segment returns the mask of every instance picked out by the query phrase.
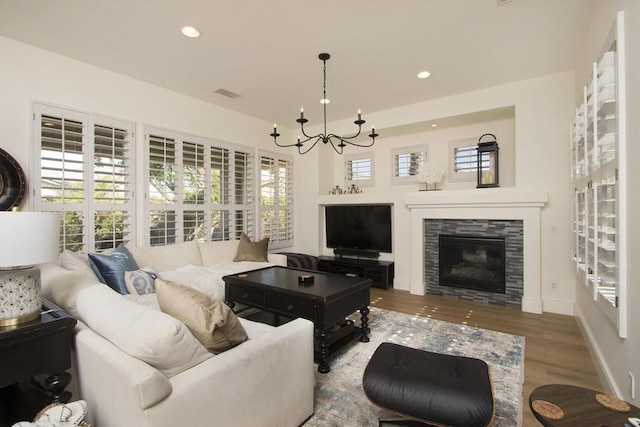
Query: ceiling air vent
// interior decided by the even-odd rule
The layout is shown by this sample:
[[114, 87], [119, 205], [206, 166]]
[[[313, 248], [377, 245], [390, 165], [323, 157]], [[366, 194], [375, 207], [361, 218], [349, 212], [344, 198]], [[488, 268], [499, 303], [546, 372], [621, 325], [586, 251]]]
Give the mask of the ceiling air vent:
[[513, 0], [496, 0], [497, 4], [497, 6], [501, 6]]
[[215, 94], [216, 93], [229, 98], [231, 99], [235, 99], [240, 97], [242, 96], [238, 94], [231, 91], [227, 90], [223, 88], [218, 88], [220, 89], [215, 90]]

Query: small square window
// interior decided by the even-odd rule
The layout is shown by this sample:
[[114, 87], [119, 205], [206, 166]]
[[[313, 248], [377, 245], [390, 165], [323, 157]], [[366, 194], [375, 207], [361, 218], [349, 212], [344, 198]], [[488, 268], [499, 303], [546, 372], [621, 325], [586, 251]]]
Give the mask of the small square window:
[[450, 157], [449, 172], [449, 181], [472, 181], [477, 179], [477, 166], [478, 162], [477, 155], [477, 139], [473, 138], [454, 141], [449, 142]]
[[348, 186], [355, 185], [359, 187], [366, 186], [373, 186], [373, 153], [364, 153], [355, 155], [345, 156], [345, 185]]
[[392, 155], [392, 168], [393, 172], [392, 181], [393, 184], [414, 184], [417, 182], [415, 177], [421, 165], [427, 162], [427, 150], [425, 146], [420, 146], [418, 147], [412, 147], [393, 150]]

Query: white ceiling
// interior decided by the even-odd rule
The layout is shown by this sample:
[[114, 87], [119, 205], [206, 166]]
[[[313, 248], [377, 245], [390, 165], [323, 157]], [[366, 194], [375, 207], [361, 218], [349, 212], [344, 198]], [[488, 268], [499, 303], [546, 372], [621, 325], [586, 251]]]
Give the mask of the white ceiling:
[[[353, 117], [361, 107], [365, 120], [368, 113], [501, 84], [572, 69], [595, 0], [512, 0], [499, 7], [496, 0], [212, 0], [0, 0], [0, 35], [48, 50], [249, 115], [295, 128], [301, 105], [311, 125], [321, 121], [322, 64], [317, 55], [323, 51], [332, 54], [327, 66], [328, 121]], [[186, 24], [198, 27], [202, 33], [199, 39], [187, 39], [179, 30]], [[242, 96], [232, 100], [213, 92], [222, 87]], [[425, 68], [433, 75], [425, 80], [416, 79], [416, 74]]]

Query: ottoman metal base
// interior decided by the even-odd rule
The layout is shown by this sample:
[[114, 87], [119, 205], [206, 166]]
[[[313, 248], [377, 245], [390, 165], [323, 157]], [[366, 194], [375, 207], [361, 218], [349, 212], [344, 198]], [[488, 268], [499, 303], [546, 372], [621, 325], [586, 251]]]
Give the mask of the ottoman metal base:
[[378, 406], [408, 418], [430, 424], [459, 427], [483, 427], [491, 424], [494, 414], [494, 400], [488, 364], [479, 359], [440, 354], [411, 348], [391, 343], [383, 343], [377, 348], [364, 371], [363, 382], [364, 391], [369, 400]]

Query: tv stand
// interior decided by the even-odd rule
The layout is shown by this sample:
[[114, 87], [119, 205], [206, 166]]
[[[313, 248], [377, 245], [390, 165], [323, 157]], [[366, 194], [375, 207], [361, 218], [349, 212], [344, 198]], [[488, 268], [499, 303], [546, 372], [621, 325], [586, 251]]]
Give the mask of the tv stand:
[[380, 261], [376, 260], [342, 257], [320, 256], [318, 259], [318, 270], [325, 272], [366, 278], [372, 280], [372, 287], [387, 289], [393, 285], [394, 271], [394, 263], [390, 261]]

